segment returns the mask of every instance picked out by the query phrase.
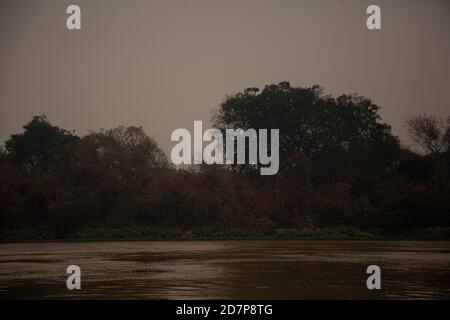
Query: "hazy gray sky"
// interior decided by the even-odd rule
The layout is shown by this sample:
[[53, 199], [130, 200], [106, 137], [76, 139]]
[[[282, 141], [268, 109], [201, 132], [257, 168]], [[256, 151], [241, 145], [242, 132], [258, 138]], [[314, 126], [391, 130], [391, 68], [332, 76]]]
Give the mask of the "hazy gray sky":
[[[450, 0], [397, 0], [393, 1], [329, 0], [180, 0], [136, 1], [98, 0], [92, 1], [66, 0], [0, 0], [0, 140], [5, 140], [10, 134], [21, 132], [21, 126], [34, 115], [46, 114], [52, 123], [85, 135], [90, 129], [109, 128], [119, 125], [141, 125], [149, 135], [153, 135], [167, 153], [171, 149], [170, 134], [176, 128], [192, 128], [194, 120], [209, 121], [211, 112], [225, 97], [251, 86], [260, 86], [286, 80], [296, 87], [318, 84], [334, 95], [355, 92], [368, 96], [382, 107], [381, 116], [407, 144], [404, 120], [409, 115], [425, 111], [443, 116], [450, 114], [450, 75]], [[66, 6], [77, 3], [82, 9], [82, 31], [66, 30]], [[369, 4], [378, 4], [382, 10], [382, 31], [369, 31], [366, 27], [366, 9]]]

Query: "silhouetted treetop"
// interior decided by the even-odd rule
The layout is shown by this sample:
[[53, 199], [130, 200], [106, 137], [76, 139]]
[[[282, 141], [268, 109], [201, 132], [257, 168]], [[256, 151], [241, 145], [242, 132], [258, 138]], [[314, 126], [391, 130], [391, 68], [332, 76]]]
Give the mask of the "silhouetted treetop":
[[287, 82], [282, 82], [278, 84], [267, 85], [261, 92], [258, 88], [249, 88], [244, 91], [228, 97], [220, 106], [213, 118], [216, 128], [255, 128], [280, 129], [280, 159], [287, 159], [290, 155], [299, 151], [304, 152], [309, 158], [319, 158], [339, 161], [336, 157], [341, 158], [346, 154], [362, 154], [376, 156], [379, 165], [388, 166], [392, 160], [392, 153], [398, 150], [398, 139], [392, 135], [390, 126], [381, 122], [381, 118], [378, 113], [379, 107], [368, 98], [354, 94], [344, 94], [334, 98], [324, 93], [324, 89], [317, 85], [310, 87], [293, 87]]
[[407, 125], [408, 131], [413, 142], [419, 147], [427, 153], [435, 153], [448, 152], [450, 145], [450, 116], [445, 119], [424, 113], [424, 114], [412, 116], [407, 120]]
[[65, 164], [70, 160], [72, 153], [71, 148], [79, 139], [77, 136], [66, 130], [50, 124], [45, 115], [36, 116], [29, 122], [23, 126], [24, 130], [23, 134], [16, 134], [11, 136], [5, 143], [6, 150], [13, 155], [17, 165], [26, 167], [31, 169], [38, 168], [45, 170], [50, 166], [55, 166]]
[[144, 170], [151, 168], [168, 166], [168, 161], [164, 153], [159, 147], [156, 141], [144, 133], [142, 127], [131, 126], [129, 127], [120, 126], [116, 128], [94, 132], [82, 138], [77, 149], [77, 154], [79, 159], [85, 161], [89, 161], [93, 163], [103, 163], [103, 165], [111, 167], [116, 167], [133, 171], [140, 169]]

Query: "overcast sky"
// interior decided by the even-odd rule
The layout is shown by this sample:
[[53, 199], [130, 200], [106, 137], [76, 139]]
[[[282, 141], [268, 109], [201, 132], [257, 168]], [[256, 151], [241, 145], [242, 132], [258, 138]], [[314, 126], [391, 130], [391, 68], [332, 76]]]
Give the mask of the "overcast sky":
[[[136, 1], [98, 0], [92, 1], [66, 0], [0, 0], [0, 140], [4, 140], [13, 133], [21, 132], [21, 128], [33, 115], [46, 114], [52, 123], [83, 135], [92, 129], [111, 128], [120, 125], [139, 125], [155, 138], [166, 152], [171, 150], [170, 134], [176, 127], [192, 129], [194, 120], [209, 121], [212, 109], [217, 108], [227, 94], [233, 94], [252, 86], [260, 87], [285, 80], [296, 86], [322, 85], [332, 95], [357, 92], [370, 98], [381, 107], [382, 119], [391, 125], [404, 144], [409, 144], [403, 122], [408, 115], [424, 112], [445, 116], [450, 114], [450, 57], [450, 0], [397, 0], [393, 1], [329, 0], [180, 0]], [[366, 27], [366, 9], [369, 4], [378, 4], [382, 11], [382, 31], [369, 31]], [[66, 30], [66, 6], [77, 3], [81, 8], [82, 31]]]

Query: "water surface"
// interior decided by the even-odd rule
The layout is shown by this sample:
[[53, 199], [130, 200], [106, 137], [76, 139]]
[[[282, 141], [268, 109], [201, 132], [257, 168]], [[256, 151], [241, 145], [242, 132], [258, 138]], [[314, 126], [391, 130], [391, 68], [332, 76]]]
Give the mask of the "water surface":
[[[123, 299], [292, 299], [373, 299], [377, 298], [398, 299], [424, 298], [429, 299], [443, 298], [450, 299], [450, 242], [370, 241], [145, 241], [139, 242], [36, 243], [0, 245], [0, 299], [52, 299], [61, 298], [94, 299], [104, 298]], [[366, 267], [374, 263], [382, 268], [382, 289], [369, 291], [366, 286]], [[68, 290], [66, 286], [66, 267], [73, 264], [81, 267], [81, 290]]]

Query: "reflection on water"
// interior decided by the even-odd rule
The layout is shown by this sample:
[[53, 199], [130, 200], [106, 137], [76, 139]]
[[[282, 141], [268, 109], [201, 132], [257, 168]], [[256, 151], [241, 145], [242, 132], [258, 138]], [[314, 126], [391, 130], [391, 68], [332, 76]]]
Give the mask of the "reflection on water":
[[[314, 241], [241, 241], [147, 242], [46, 243], [22, 244], [0, 244], [0, 298], [6, 299], [23, 298], [117, 298], [121, 299], [138, 298], [165, 299], [317, 299], [428, 298], [450, 298], [450, 242]], [[366, 287], [366, 267], [372, 264], [378, 264], [382, 270], [382, 290], [369, 291]], [[81, 267], [81, 290], [69, 291], [66, 287], [66, 267], [72, 263]]]

